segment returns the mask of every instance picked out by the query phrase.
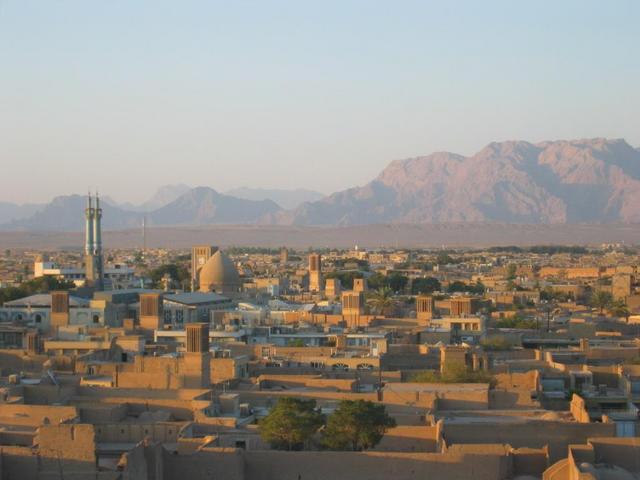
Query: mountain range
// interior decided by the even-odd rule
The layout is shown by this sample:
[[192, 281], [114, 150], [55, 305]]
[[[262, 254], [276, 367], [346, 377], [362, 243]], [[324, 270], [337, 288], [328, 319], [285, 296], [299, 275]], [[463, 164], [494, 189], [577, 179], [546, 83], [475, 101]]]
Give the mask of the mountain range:
[[322, 199], [325, 195], [319, 192], [302, 188], [288, 190], [282, 189], [268, 189], [242, 187], [230, 190], [227, 190], [224, 194], [249, 200], [272, 200], [284, 209], [293, 209], [306, 202], [312, 202]]
[[[365, 185], [334, 193], [325, 197], [311, 190], [275, 190], [240, 188], [222, 193], [207, 187], [191, 188], [185, 185], [170, 185], [163, 187], [150, 199], [141, 205], [119, 204], [105, 197], [103, 222], [105, 228], [126, 228], [139, 226], [145, 215], [149, 225], [275, 224], [284, 225], [356, 225], [402, 223], [495, 222], [525, 224], [568, 224], [577, 223], [640, 222], [640, 152], [621, 139], [595, 139], [532, 143], [521, 141], [493, 142], [472, 156], [443, 152], [391, 162], [377, 177]], [[69, 231], [82, 229], [85, 197], [77, 195], [57, 197], [47, 205], [12, 206], [0, 202], [0, 223], [3, 230], [40, 230]]]
[[275, 223], [302, 225], [348, 225], [390, 223], [496, 222], [536, 224], [595, 222], [640, 222], [640, 151], [620, 139], [609, 140], [598, 138], [572, 141], [551, 141], [534, 144], [523, 141], [510, 141], [490, 144], [475, 154], [467, 157], [447, 152], [440, 152], [425, 156], [393, 161], [373, 180], [366, 185], [335, 193], [319, 201], [306, 203], [291, 211], [278, 212]]
[[[120, 203], [107, 196], [101, 197], [103, 212], [103, 227], [109, 229], [132, 228], [141, 225], [144, 217], [149, 225], [202, 225], [255, 223], [282, 210], [282, 205], [297, 206], [308, 200], [315, 200], [324, 196], [320, 193], [309, 190], [298, 189], [292, 190], [276, 190], [254, 189], [245, 187], [235, 190], [235, 195], [223, 194], [207, 187], [192, 188], [183, 184], [161, 186], [150, 199], [138, 205], [126, 202]], [[55, 197], [49, 204], [19, 205], [0, 201], [0, 230], [47, 231], [71, 231], [84, 229], [84, 209], [86, 205], [86, 197], [82, 195], [67, 195]]]

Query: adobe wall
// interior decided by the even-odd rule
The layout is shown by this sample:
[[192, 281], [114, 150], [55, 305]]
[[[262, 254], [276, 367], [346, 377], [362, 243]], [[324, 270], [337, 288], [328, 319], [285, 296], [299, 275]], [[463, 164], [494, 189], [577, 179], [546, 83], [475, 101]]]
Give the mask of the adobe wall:
[[423, 425], [421, 426], [398, 426], [387, 431], [381, 441], [375, 448], [376, 451], [415, 452], [436, 452], [437, 448], [437, 443], [438, 427]]
[[493, 443], [509, 444], [515, 448], [541, 448], [549, 444], [549, 455], [552, 463], [566, 456], [568, 444], [583, 444], [591, 437], [610, 437], [615, 435], [615, 424], [593, 423], [562, 422], [538, 420], [531, 420], [514, 423], [489, 422], [475, 423], [444, 423], [443, 434], [447, 444], [470, 444]]
[[230, 381], [236, 379], [236, 359], [232, 358], [211, 358], [210, 363], [210, 384], [217, 384], [226, 381]]
[[152, 424], [132, 423], [100, 424], [94, 426], [95, 430], [96, 441], [100, 443], [138, 443], [143, 440], [148, 439], [155, 442], [177, 443], [180, 430], [187, 424], [184, 422], [157, 422]]
[[511, 453], [513, 460], [513, 466], [514, 474], [519, 475], [529, 475], [541, 478], [543, 473], [549, 466], [549, 461], [547, 449], [543, 448], [536, 449], [532, 448], [520, 448], [518, 449], [513, 449]]
[[570, 402], [570, 411], [572, 415], [576, 422], [585, 423], [590, 423], [590, 417], [588, 412], [586, 408], [585, 400], [581, 396], [574, 393]]
[[[194, 407], [192, 402], [188, 400], [170, 399], [156, 398], [151, 394], [149, 397], [144, 399], [137, 397], [105, 397], [96, 401], [106, 404], [114, 404], [119, 405], [126, 404], [127, 411], [134, 415], [139, 415], [147, 411], [151, 412], [161, 410], [169, 412], [175, 420], [192, 420]], [[75, 397], [82, 402], [86, 400], [81, 397]]]
[[262, 374], [257, 379], [261, 385], [267, 387], [277, 385], [284, 385], [288, 387], [306, 387], [324, 389], [330, 389], [338, 391], [349, 392], [353, 391], [355, 383], [355, 379], [339, 379], [325, 378], [319, 375], [284, 375]]
[[488, 384], [417, 384], [410, 384], [415, 388], [406, 388], [402, 385], [386, 384], [383, 393], [383, 403], [394, 405], [411, 405], [431, 409], [436, 408], [440, 410], [486, 410], [489, 406], [489, 391]]
[[619, 380], [618, 365], [612, 365], [610, 366], [587, 366], [588, 370], [592, 372], [593, 376], [593, 385], [597, 386], [604, 384], [612, 388], [617, 388], [619, 384]]
[[163, 472], [165, 451], [161, 444], [153, 443], [140, 442], [135, 447], [124, 454], [121, 460], [123, 465], [122, 478], [117, 480], [162, 480], [165, 478]]
[[117, 389], [86, 387], [77, 387], [77, 394], [69, 399], [72, 403], [77, 402], [81, 407], [92, 402], [98, 405], [106, 406], [113, 405], [125, 405], [128, 412], [137, 415], [149, 411], [165, 410], [169, 412], [175, 420], [193, 420], [194, 412], [208, 407], [210, 403], [210, 390], [198, 389], [158, 390], [148, 391], [144, 389]]
[[589, 439], [589, 443], [593, 445], [595, 453], [596, 462], [601, 463], [614, 464], [626, 469], [636, 474], [640, 473], [640, 439], [636, 437], [630, 438], [593, 438]]
[[490, 390], [489, 407], [491, 409], [503, 410], [510, 409], [531, 409], [540, 408], [540, 404], [538, 401], [531, 399], [531, 391], [527, 389], [512, 389], [508, 390]]
[[495, 409], [524, 409], [539, 408], [540, 404], [536, 400], [532, 400], [531, 393], [537, 390], [539, 374], [536, 370], [532, 370], [524, 373], [505, 373], [494, 375], [497, 383], [495, 389], [490, 392], [490, 408]]
[[18, 446], [22, 446], [29, 447], [33, 444], [35, 433], [31, 428], [27, 428], [22, 430], [0, 430], [0, 449], [2, 445]]
[[[190, 455], [173, 455], [167, 452], [163, 454], [163, 480], [181, 479], [198, 480], [221, 478], [225, 480], [245, 480], [245, 462], [243, 458], [243, 452], [235, 449], [203, 448], [197, 453]], [[277, 480], [286, 480], [286, 476], [280, 476]]]
[[32, 449], [29, 447], [5, 446], [0, 446], [0, 478], [4, 479], [38, 480], [38, 457], [32, 454]]
[[496, 388], [502, 388], [506, 389], [517, 388], [523, 388], [531, 390], [535, 390], [537, 386], [537, 381], [539, 374], [535, 369], [530, 371], [521, 373], [503, 373], [494, 375], [496, 382]]
[[21, 385], [24, 402], [31, 405], [49, 405], [55, 403], [59, 403], [76, 394], [77, 388], [76, 386], [59, 386], [59, 387], [51, 385]]
[[114, 404], [105, 404], [93, 402], [74, 402], [74, 404], [79, 410], [82, 423], [90, 423], [94, 424], [99, 423], [104, 423], [117, 422], [122, 420], [127, 416], [128, 408], [126, 403]]
[[83, 472], [87, 473], [95, 471], [96, 467], [95, 441], [94, 426], [86, 424], [63, 424], [59, 425], [44, 425], [39, 428], [36, 440], [37, 441], [41, 470], [57, 472], [61, 469], [70, 472]]
[[46, 417], [52, 425], [71, 421], [78, 417], [78, 413], [75, 407], [67, 406], [48, 406], [34, 405], [12, 404], [3, 404], [0, 408], [0, 423], [7, 425], [21, 425], [37, 427], [41, 425]]
[[476, 455], [424, 453], [370, 452], [295, 452], [273, 451], [245, 452], [245, 480], [324, 480], [328, 479], [337, 480], [423, 480], [427, 478], [445, 478], [449, 480], [492, 480], [508, 478], [511, 472], [510, 460], [507, 456], [494, 454]]
[[19, 371], [37, 372], [41, 372], [43, 368], [43, 364], [50, 358], [46, 355], [31, 355], [25, 356], [26, 350], [18, 349], [0, 349], [0, 372], [5, 375]]

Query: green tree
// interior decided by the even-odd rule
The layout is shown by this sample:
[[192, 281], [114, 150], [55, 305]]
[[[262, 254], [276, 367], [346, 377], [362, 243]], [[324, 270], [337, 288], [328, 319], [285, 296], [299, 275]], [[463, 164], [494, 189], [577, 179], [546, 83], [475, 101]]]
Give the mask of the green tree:
[[388, 313], [394, 305], [393, 294], [391, 288], [387, 287], [383, 287], [369, 293], [368, 297], [367, 302], [370, 306], [375, 314], [382, 315]]
[[406, 286], [408, 282], [408, 278], [405, 276], [398, 273], [393, 273], [387, 276], [387, 286], [393, 290], [394, 292], [398, 292], [403, 291]]
[[467, 286], [464, 282], [460, 281], [455, 281], [451, 283], [447, 286], [447, 291], [451, 293], [456, 292], [463, 292], [467, 291]]
[[385, 406], [364, 400], [342, 400], [333, 414], [329, 416], [326, 428], [323, 433], [323, 444], [326, 448], [334, 450], [347, 450], [356, 451], [365, 450], [375, 447], [383, 437], [386, 431], [396, 425], [395, 420], [387, 414]]
[[412, 287], [412, 295], [424, 294], [428, 294], [432, 293], [441, 289], [441, 285], [438, 279], [434, 277], [429, 277], [425, 278], [418, 278], [413, 280]]
[[516, 277], [517, 267], [515, 264], [510, 264], [507, 266], [506, 273], [506, 279], [509, 280], [515, 280]]
[[480, 343], [485, 351], [504, 351], [509, 350], [513, 347], [513, 343], [509, 341], [506, 337], [502, 336], [493, 336], [482, 339]]
[[367, 278], [367, 283], [370, 289], [375, 290], [387, 286], [387, 277], [379, 273], [376, 273]]
[[454, 259], [444, 252], [437, 254], [436, 261], [437, 265], [444, 265], [451, 264], [455, 263]]
[[610, 315], [617, 317], [623, 317], [627, 320], [631, 313], [624, 300], [620, 299], [612, 302], [607, 308]]
[[74, 282], [61, 280], [52, 276], [43, 276], [22, 283], [17, 287], [7, 287], [0, 290], [0, 304], [31, 295], [39, 293], [47, 293], [56, 290], [69, 290], [75, 288]]
[[259, 422], [259, 431], [262, 439], [269, 443], [273, 448], [283, 450], [302, 450], [311, 438], [323, 424], [323, 416], [316, 408], [316, 401], [287, 397], [279, 399], [267, 416]]
[[188, 284], [190, 280], [190, 274], [185, 266], [173, 263], [162, 265], [150, 271], [149, 275], [155, 288], [162, 288], [162, 280], [164, 276], [168, 274], [172, 279], [182, 285]]
[[598, 308], [601, 315], [602, 315], [605, 309], [609, 308], [613, 302], [613, 297], [611, 293], [604, 290], [597, 290], [592, 293], [590, 300], [590, 303], [593, 308]]

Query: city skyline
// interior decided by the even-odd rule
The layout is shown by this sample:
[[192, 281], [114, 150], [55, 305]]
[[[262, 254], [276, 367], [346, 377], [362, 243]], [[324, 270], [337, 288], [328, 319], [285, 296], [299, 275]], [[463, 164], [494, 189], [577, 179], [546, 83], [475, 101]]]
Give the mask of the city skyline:
[[52, 3], [3, 1], [0, 5], [0, 61], [6, 74], [0, 76], [2, 162], [11, 181], [5, 184], [1, 200], [20, 203], [48, 201], [53, 195], [97, 189], [120, 201], [141, 202], [160, 184], [208, 185], [220, 191], [242, 186], [269, 188], [312, 188], [326, 194], [369, 181], [391, 161], [445, 150], [468, 156], [492, 141], [514, 140], [534, 141], [599, 137], [624, 138], [635, 147], [640, 146], [636, 115], [640, 102], [635, 86], [640, 82], [640, 72], [634, 50], [640, 39], [636, 25], [640, 6], [630, 1], [616, 2], [615, 7], [597, 2], [538, 2], [528, 5], [506, 2], [441, 4], [409, 1], [400, 8], [369, 2], [326, 3], [318, 7], [287, 2], [230, 5], [216, 2], [144, 2], [121, 4], [66, 1]]

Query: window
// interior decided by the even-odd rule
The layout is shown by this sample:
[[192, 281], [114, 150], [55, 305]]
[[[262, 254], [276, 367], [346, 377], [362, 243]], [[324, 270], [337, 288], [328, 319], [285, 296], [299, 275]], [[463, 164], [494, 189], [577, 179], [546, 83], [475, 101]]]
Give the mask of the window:
[[94, 314], [93, 317], [93, 323], [95, 324], [99, 323], [100, 319], [100, 318], [98, 314]]
[[35, 322], [37, 323], [41, 323], [42, 321], [42, 316], [40, 314], [36, 314], [35, 317]]
[[176, 323], [183, 323], [183, 311], [181, 310], [176, 310]]

